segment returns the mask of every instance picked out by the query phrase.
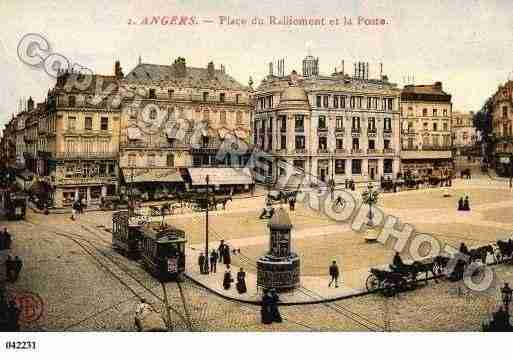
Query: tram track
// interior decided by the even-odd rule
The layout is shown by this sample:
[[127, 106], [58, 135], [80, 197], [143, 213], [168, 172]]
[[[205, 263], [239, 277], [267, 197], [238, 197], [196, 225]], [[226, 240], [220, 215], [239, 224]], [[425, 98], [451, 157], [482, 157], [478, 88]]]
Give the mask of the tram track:
[[[140, 300], [145, 298], [133, 288], [140, 287], [144, 291], [150, 294], [161, 303], [165, 304], [164, 298], [159, 295], [151, 288], [134, 275], [129, 268], [115, 260], [103, 250], [97, 247], [91, 242], [91, 238], [87, 238], [81, 235], [64, 231], [57, 231], [50, 227], [38, 224], [38, 227], [44, 226], [45, 230], [54, 234], [72, 241], [77, 245], [90, 257], [129, 291], [132, 295]], [[180, 312], [171, 306], [167, 307], [175, 313], [182, 322], [192, 332], [192, 327], [189, 320]], [[110, 263], [114, 265], [114, 268], [110, 267], [98, 258], [105, 258]], [[108, 244], [110, 248], [111, 243], [103, 239], [99, 238], [104, 244]], [[97, 312], [96, 315], [102, 314], [101, 312]], [[136, 282], [130, 284], [129, 281]], [[124, 276], [129, 278], [121, 278]], [[71, 327], [65, 328], [70, 329]]]

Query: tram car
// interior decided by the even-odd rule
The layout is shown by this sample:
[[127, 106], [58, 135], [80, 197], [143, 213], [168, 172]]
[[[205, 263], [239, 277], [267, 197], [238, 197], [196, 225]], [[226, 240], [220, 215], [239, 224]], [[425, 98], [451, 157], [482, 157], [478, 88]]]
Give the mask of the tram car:
[[27, 195], [23, 193], [19, 192], [14, 192], [4, 191], [2, 194], [2, 201], [4, 212], [8, 220], [23, 220], [25, 219], [27, 203]]
[[124, 210], [113, 213], [112, 244], [113, 248], [130, 258], [137, 259], [140, 255], [140, 230], [143, 225], [135, 221], [131, 220], [129, 215], [128, 210]]
[[140, 234], [141, 256], [143, 266], [155, 277], [161, 281], [176, 280], [181, 280], [185, 269], [185, 248], [186, 240], [184, 231], [167, 225], [153, 224], [143, 226], [139, 230]]

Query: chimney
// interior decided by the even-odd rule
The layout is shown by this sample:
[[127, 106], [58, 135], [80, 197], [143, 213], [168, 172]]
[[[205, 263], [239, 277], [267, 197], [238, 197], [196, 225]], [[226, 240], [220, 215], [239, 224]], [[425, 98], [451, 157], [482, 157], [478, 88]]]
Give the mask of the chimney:
[[209, 78], [210, 77], [214, 77], [215, 72], [214, 63], [211, 61], [210, 61], [207, 66], [207, 70]]
[[114, 74], [117, 79], [120, 79], [124, 77], [124, 75], [122, 69], [120, 65], [120, 61], [118, 59], [116, 62], [115, 60]]
[[174, 61], [173, 66], [174, 72], [176, 77], [185, 77], [186, 75], [186, 62], [185, 58], [181, 57], [179, 57]]
[[27, 111], [29, 111], [33, 110], [34, 106], [34, 102], [32, 98], [30, 96], [27, 102]]

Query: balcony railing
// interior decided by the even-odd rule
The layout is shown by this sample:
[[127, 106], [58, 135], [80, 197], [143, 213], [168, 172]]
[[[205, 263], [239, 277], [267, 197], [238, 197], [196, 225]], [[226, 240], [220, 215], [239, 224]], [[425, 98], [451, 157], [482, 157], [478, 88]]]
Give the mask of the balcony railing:
[[354, 154], [358, 154], [360, 155], [364, 153], [365, 152], [361, 149], [352, 149], [351, 153]]
[[304, 127], [295, 127], [295, 132], [304, 132]]
[[[182, 148], [187, 147], [187, 146], [183, 144], [173, 143], [168, 143], [164, 142], [160, 143], [151, 143], [143, 141], [121, 141], [120, 143], [120, 147], [125, 148], [144, 148], [148, 149], [157, 148], [155, 149], [162, 148]], [[215, 146], [216, 148], [219, 146]]]
[[321, 133], [325, 133], [328, 132], [328, 128], [326, 127], [320, 127], [316, 130]]
[[339, 127], [335, 128], [335, 133], [338, 134], [343, 134], [345, 133], [345, 129], [342, 127]]
[[339, 149], [335, 149], [335, 153], [341, 154], [342, 153], [346, 153], [347, 151], [346, 149], [342, 148], [337, 148]]
[[318, 153], [322, 154], [326, 154], [330, 152], [329, 151], [327, 148], [319, 148], [318, 151]]
[[306, 153], [306, 149], [304, 148], [297, 148], [293, 151], [295, 151], [295, 153], [303, 154]]
[[395, 150], [392, 148], [385, 148], [384, 151], [385, 154], [390, 154], [395, 153]]
[[376, 137], [377, 133], [376, 129], [368, 129], [368, 132], [367, 130], [368, 137]]
[[57, 159], [110, 159], [117, 158], [118, 154], [117, 152], [56, 152], [54, 158]]
[[354, 137], [359, 136], [361, 132], [360, 128], [353, 128], [352, 127], [351, 132]]

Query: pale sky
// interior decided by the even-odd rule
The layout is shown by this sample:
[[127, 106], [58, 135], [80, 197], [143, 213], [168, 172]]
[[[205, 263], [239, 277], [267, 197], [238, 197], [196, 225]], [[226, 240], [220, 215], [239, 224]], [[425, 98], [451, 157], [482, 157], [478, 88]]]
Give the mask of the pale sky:
[[[185, 0], [172, 1], [154, 0], [133, 1], [119, 0], [98, 1], [86, 0], [74, 1], [0, 0], [0, 70], [3, 80], [0, 89], [0, 124], [4, 124], [17, 109], [20, 98], [30, 96], [40, 102], [54, 82], [42, 69], [29, 67], [17, 58], [17, 45], [26, 33], [39, 33], [47, 39], [53, 52], [62, 54], [72, 61], [102, 74], [112, 74], [114, 61], [119, 59], [126, 75], [136, 64], [138, 56], [146, 63], [169, 64], [178, 56], [185, 57], [188, 65], [202, 67], [212, 60], [217, 67], [223, 63], [228, 73], [245, 85], [251, 75], [256, 85], [268, 72], [268, 62], [284, 58], [286, 74], [294, 69], [301, 72], [301, 61], [310, 47], [312, 55], [319, 58], [321, 73], [328, 74], [344, 60], [346, 72], [352, 72], [352, 62], [362, 61], [371, 63], [371, 78], [379, 72], [379, 63], [383, 61], [384, 71], [392, 82], [402, 86], [406, 77], [414, 75], [416, 84], [442, 81], [445, 90], [453, 95], [453, 109], [458, 110], [478, 110], [486, 99], [496, 90], [497, 86], [513, 76], [513, 1], [509, 0], [358, 0], [289, 1]], [[266, 25], [220, 26], [218, 16], [242, 17], [248, 19], [258, 15], [267, 21], [269, 16], [281, 17], [286, 15], [334, 18], [350, 17], [355, 21], [358, 16], [386, 19], [387, 25], [380, 26], [330, 26], [318, 27]], [[196, 16], [201, 24], [190, 26], [155, 25], [128, 25], [129, 19], [140, 21], [143, 17], [162, 16]], [[212, 19], [214, 23], [203, 23], [202, 19]]]

